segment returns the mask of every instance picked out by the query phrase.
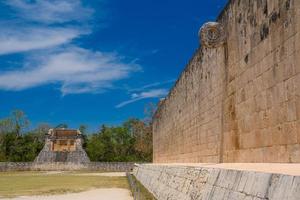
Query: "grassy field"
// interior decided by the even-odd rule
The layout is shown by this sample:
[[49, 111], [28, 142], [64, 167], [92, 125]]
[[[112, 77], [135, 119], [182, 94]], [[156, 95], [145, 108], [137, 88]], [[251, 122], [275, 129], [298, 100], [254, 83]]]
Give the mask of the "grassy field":
[[87, 190], [94, 188], [129, 188], [128, 183], [126, 177], [117, 177], [97, 176], [92, 173], [88, 174], [85, 172], [84, 176], [80, 176], [80, 172], [59, 173], [33, 172], [0, 172], [0, 197], [11, 197], [27, 195], [42, 195], [58, 194], [70, 192], [79, 192]]

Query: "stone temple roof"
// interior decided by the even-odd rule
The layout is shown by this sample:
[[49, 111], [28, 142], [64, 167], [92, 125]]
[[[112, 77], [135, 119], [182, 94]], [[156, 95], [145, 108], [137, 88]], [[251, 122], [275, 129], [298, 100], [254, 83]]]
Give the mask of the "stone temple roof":
[[50, 137], [61, 138], [75, 138], [79, 136], [81, 136], [81, 134], [79, 130], [67, 129], [50, 129], [48, 133], [48, 134]]

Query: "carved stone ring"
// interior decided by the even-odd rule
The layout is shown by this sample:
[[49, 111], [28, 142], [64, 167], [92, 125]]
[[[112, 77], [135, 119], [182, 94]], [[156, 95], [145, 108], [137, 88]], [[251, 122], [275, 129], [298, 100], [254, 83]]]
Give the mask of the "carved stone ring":
[[216, 48], [223, 45], [225, 41], [226, 37], [226, 35], [223, 27], [220, 23], [214, 22], [208, 22], [202, 26], [199, 32], [199, 34], [200, 40], [202, 45], [209, 48]]

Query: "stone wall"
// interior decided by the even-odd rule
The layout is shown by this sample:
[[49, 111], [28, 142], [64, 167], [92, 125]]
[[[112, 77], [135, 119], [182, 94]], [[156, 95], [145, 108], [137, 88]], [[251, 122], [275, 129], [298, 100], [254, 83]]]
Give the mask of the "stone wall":
[[218, 22], [223, 25], [226, 35], [226, 41], [224, 45], [213, 47], [202, 46], [196, 52], [165, 100], [161, 103], [154, 117], [153, 131], [154, 162], [289, 162], [293, 163], [300, 162], [300, 23], [300, 0], [254, 0], [250, 1], [238, 0], [231, 0], [218, 18]]
[[132, 170], [134, 166], [134, 163], [116, 162], [94, 162], [77, 164], [75, 163], [68, 163], [64, 162], [62, 163], [56, 162], [50, 163], [46, 163], [24, 162], [0, 162], [0, 172], [3, 171], [55, 171], [59, 170], [66, 171], [80, 170], [91, 171], [118, 171], [123, 172]]
[[134, 168], [134, 174], [139, 181], [159, 200], [194, 200], [198, 199], [205, 200], [299, 200], [300, 194], [300, 176], [295, 176], [272, 174], [259, 172], [243, 171], [224, 169], [219, 169], [200, 167], [168, 166], [156, 165], [139, 165]]
[[90, 162], [86, 152], [81, 148], [74, 151], [67, 152], [53, 151], [48, 151], [44, 149], [43, 148], [37, 157], [36, 156], [35, 162], [40, 163], [44, 163], [61, 162], [78, 163], [78, 164], [82, 163], [86, 163]]

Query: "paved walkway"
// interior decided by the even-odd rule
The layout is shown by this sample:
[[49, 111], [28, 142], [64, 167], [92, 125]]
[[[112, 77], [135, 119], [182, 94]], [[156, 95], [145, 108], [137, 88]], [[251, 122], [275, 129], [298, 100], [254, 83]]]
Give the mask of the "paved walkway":
[[73, 175], [80, 176], [97, 176], [112, 177], [126, 177], [126, 173], [124, 172], [114, 172], [96, 173], [92, 172], [94, 173], [81, 173], [75, 174]]
[[131, 195], [129, 190], [116, 188], [111, 188], [109, 189], [97, 189], [79, 193], [64, 194], [60, 195], [40, 196], [32, 196], [20, 197], [9, 199], [6, 200], [133, 200], [133, 198]]

